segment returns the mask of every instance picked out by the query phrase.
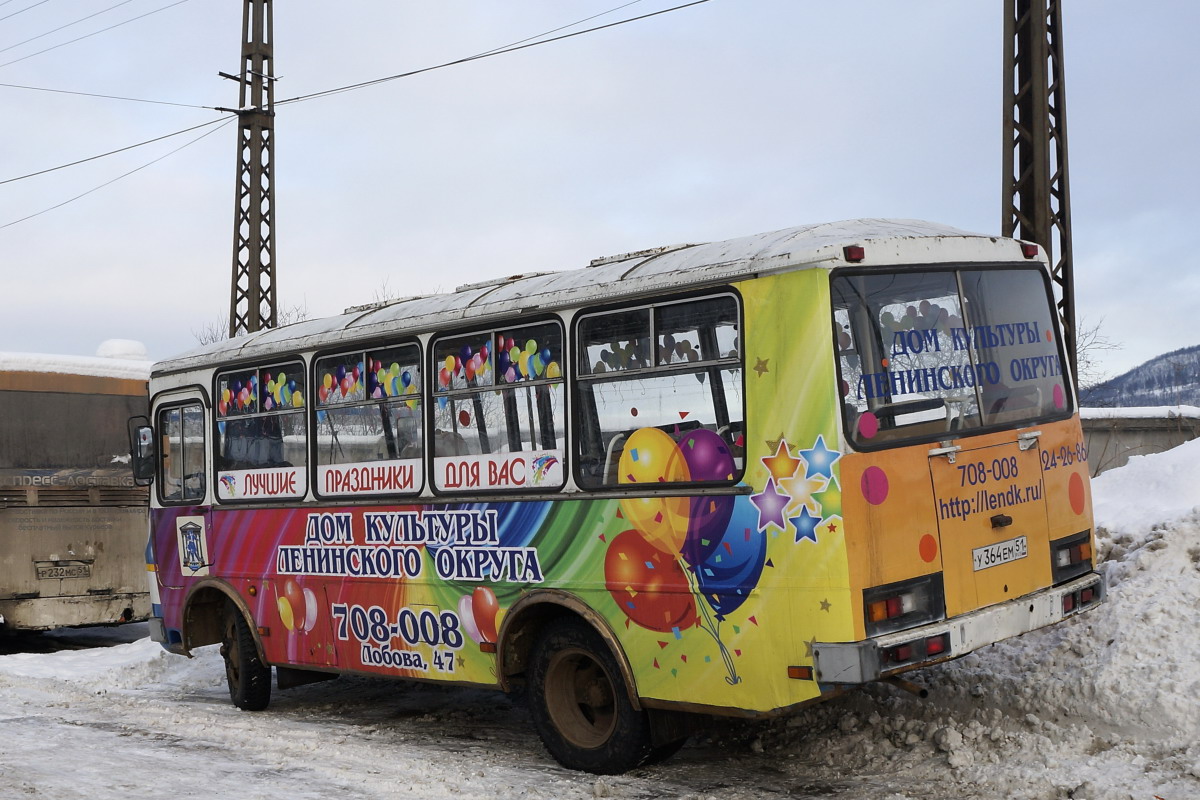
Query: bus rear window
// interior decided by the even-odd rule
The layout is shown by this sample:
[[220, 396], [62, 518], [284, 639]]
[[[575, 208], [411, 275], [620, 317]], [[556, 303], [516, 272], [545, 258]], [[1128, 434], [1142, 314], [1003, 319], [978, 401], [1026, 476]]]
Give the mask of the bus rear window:
[[844, 425], [849, 437], [859, 448], [872, 449], [900, 441], [931, 440], [981, 429], [1023, 424], [1065, 412], [1070, 401], [1062, 370], [1059, 339], [1046, 278], [1041, 270], [1030, 268], [972, 268], [836, 274], [832, 281], [835, 348], [839, 358]]

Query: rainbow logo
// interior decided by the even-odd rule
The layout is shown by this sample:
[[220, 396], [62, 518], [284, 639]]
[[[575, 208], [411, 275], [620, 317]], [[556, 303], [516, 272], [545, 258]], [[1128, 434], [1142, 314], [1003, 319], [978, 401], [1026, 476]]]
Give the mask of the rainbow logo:
[[532, 464], [532, 468], [533, 474], [532, 483], [539, 484], [544, 481], [548, 472], [558, 461], [557, 457], [552, 455], [543, 455], [534, 460]]

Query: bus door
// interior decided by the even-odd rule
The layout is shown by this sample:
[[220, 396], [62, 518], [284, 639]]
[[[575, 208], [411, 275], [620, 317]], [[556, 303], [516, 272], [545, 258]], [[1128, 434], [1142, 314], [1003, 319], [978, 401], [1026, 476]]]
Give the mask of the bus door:
[[206, 462], [205, 440], [208, 432], [203, 400], [192, 391], [163, 398], [156, 406], [152, 421], [157, 462], [153, 489], [156, 501], [151, 513], [151, 543], [158, 584], [165, 589], [180, 589], [209, 574], [212, 524], [211, 506], [207, 500], [210, 484]]
[[1037, 436], [1020, 437], [1009, 431], [1003, 443], [982, 444], [997, 437], [960, 440], [960, 445], [931, 446], [929, 459], [940, 538], [947, 616], [952, 616], [1025, 595], [1049, 584], [1049, 531]]

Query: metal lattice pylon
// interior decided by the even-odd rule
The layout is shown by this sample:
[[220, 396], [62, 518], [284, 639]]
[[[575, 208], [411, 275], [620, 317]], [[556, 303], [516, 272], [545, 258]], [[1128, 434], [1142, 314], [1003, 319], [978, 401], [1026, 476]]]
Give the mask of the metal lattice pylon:
[[240, 76], [222, 75], [240, 82], [238, 160], [229, 333], [230, 337], [275, 326], [277, 322], [273, 225], [274, 197], [273, 169], [274, 163], [273, 138], [273, 48], [271, 0], [245, 0], [243, 9], [242, 62]]
[[1037, 243], [1047, 250], [1058, 295], [1058, 310], [1064, 327], [1065, 343], [1072, 375], [1077, 375], [1076, 326], [1067, 151], [1067, 131], [1060, 0], [1005, 0], [1003, 190], [1002, 234]]

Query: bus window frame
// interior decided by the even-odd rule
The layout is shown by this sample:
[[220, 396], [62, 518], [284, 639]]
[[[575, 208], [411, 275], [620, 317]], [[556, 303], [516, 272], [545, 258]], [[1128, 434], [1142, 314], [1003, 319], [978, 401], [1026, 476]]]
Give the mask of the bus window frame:
[[[830, 271], [828, 283], [832, 353], [839, 388], [845, 380], [838, 345], [838, 329], [833, 306], [833, 283], [835, 279], [896, 273], [947, 272], [954, 275], [959, 297], [964, 297], [960, 272], [1011, 271], [1036, 272], [1041, 276], [1051, 320], [1054, 325], [1056, 352], [1063, 367], [1061, 376], [1066, 394], [1064, 410], [1026, 419], [904, 437], [872, 444], [863, 444], [849, 429], [839, 392], [837, 418], [842, 440], [856, 452], [872, 453], [902, 448], [907, 446], [962, 439], [1005, 430], [1035, 426], [1070, 419], [1077, 411], [1076, 389], [1068, 368], [1061, 324], [1048, 270], [1043, 262], [985, 262], [923, 263], [837, 268]], [[970, 320], [964, 318], [964, 327], [971, 329]]]
[[[738, 363], [722, 358], [708, 363], [720, 369], [740, 369], [741, 422], [743, 441], [746, 435], [747, 405], [745, 302], [740, 293], [732, 285], [716, 285], [665, 296], [661, 295], [630, 301], [580, 307], [573, 316], [571, 327], [571, 369], [578, 369], [582, 338], [579, 331], [580, 324], [588, 318], [608, 313], [649, 309], [651, 348], [655, 348], [654, 310], [662, 307], [727, 296], [733, 299], [737, 310]], [[621, 495], [669, 492], [683, 496], [706, 493], [725, 494], [742, 493], [743, 484], [749, 465], [743, 455], [741, 468], [735, 471], [733, 479], [725, 481], [660, 482], [648, 491], [645, 484], [627, 483], [593, 485], [581, 480], [580, 470], [582, 458], [573, 445], [571, 450], [572, 462], [571, 480], [580, 492], [590, 494]], [[673, 371], [683, 373], [696, 372], [692, 364], [674, 366], [653, 364], [645, 368], [610, 374], [580, 376], [571, 382], [570, 404], [573, 410], [571, 435], [574, 443], [582, 444], [584, 437], [581, 428], [584, 417], [583, 409], [582, 390], [585, 384], [619, 381], [624, 375], [650, 375]]]
[[[514, 496], [558, 495], [567, 491], [572, 482], [572, 435], [571, 378], [573, 365], [567, 364], [572, 345], [569, 335], [570, 326], [560, 314], [550, 313], [527, 318], [507, 316], [471, 325], [429, 332], [424, 355], [429, 360], [424, 362], [429, 372], [423, 394], [426, 418], [426, 447], [425, 451], [426, 491], [432, 496], [443, 499], [468, 498], [496, 498]], [[436, 430], [434, 416], [439, 397], [458, 398], [491, 391], [498, 392], [511, 391], [522, 386], [551, 386], [555, 383], [563, 383], [562, 424], [564, 446], [562, 451], [563, 465], [563, 483], [553, 487], [539, 486], [524, 488], [498, 487], [483, 487], [467, 490], [438, 488], [436, 477]], [[496, 382], [496, 365], [492, 362], [493, 383], [488, 386], [439, 392], [434, 389], [438, 368], [435, 356], [437, 341], [486, 334], [490, 343], [494, 343], [497, 332], [507, 329], [527, 328], [543, 324], [553, 324], [558, 327], [563, 354], [560, 360], [560, 377], [553, 379], [541, 378], [523, 383], [503, 384]], [[496, 354], [490, 350], [489, 358]]]
[[411, 346], [417, 349], [417, 364], [424, 372], [426, 349], [419, 337], [407, 334], [402, 340], [387, 339], [369, 340], [355, 344], [348, 350], [347, 345], [332, 347], [312, 352], [306, 367], [309, 387], [308, 426], [314, 435], [308, 435], [309, 459], [308, 479], [313, 496], [323, 502], [336, 502], [381, 500], [387, 498], [412, 498], [424, 495], [429, 486], [432, 472], [429, 456], [429, 429], [425, 411], [429, 398], [425, 392], [429, 377], [423, 374], [421, 378], [422, 385], [416, 396], [421, 404], [420, 423], [422, 427], [421, 484], [415, 491], [401, 492], [326, 494], [319, 491], [319, 480], [318, 443], [315, 434], [317, 424], [316, 413], [321, 410], [328, 410], [329, 407], [321, 407], [317, 401], [320, 383], [317, 374], [317, 364], [321, 359], [347, 355], [354, 353], [364, 354], [371, 351]]
[[285, 502], [304, 503], [311, 489], [311, 482], [301, 494], [270, 497], [234, 498], [222, 499], [216, 485], [221, 471], [218, 467], [219, 451], [219, 423], [232, 419], [261, 418], [267, 415], [301, 414], [305, 421], [305, 443], [304, 450], [306, 462], [303, 472], [307, 481], [313, 480], [310, 427], [310, 401], [300, 408], [281, 412], [270, 411], [222, 417], [219, 413], [220, 392], [219, 381], [221, 376], [234, 372], [254, 370], [257, 375], [266, 370], [298, 363], [307, 383], [306, 391], [311, 389], [311, 366], [302, 353], [291, 351], [272, 358], [266, 362], [257, 360], [228, 362], [213, 367], [211, 381], [212, 395], [208, 406], [211, 411], [211, 443], [209, 447], [214, 488], [213, 505], [250, 505], [268, 502]]
[[[181, 397], [177, 399], [168, 399], [160, 404], [157, 396], [152, 400], [151, 427], [154, 432], [156, 453], [153, 484], [155, 485], [154, 495], [160, 507], [194, 507], [206, 504], [210, 485], [210, 427], [203, 418], [210, 406], [206, 394], [201, 387], [187, 387], [186, 391], [200, 390], [195, 396]], [[201, 414], [201, 429], [204, 434], [204, 440], [201, 444], [203, 467], [201, 492], [198, 498], [166, 499], [162, 489], [166, 486], [161, 438], [164, 434], [160, 423], [161, 415], [174, 409], [182, 410], [192, 406], [198, 406]], [[173, 397], [181, 393], [177, 390], [171, 390], [168, 394]], [[181, 417], [181, 443], [183, 442]]]

